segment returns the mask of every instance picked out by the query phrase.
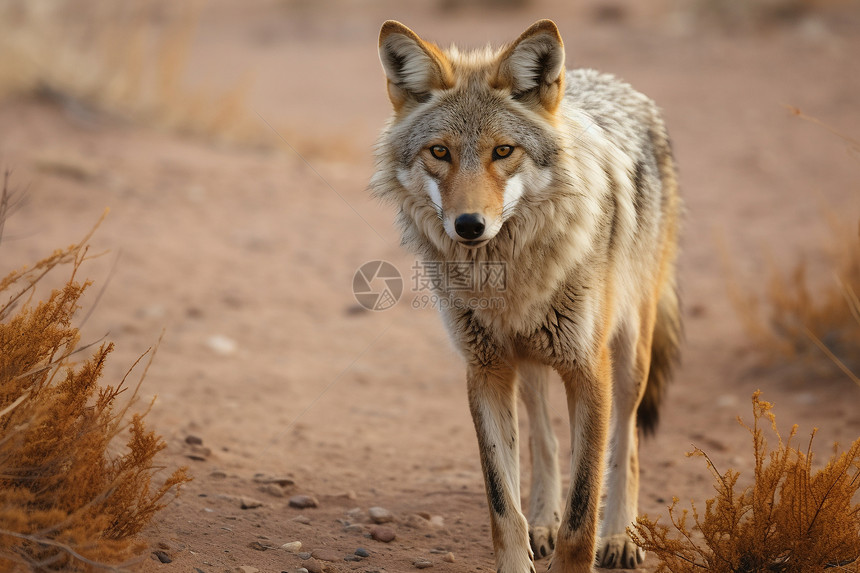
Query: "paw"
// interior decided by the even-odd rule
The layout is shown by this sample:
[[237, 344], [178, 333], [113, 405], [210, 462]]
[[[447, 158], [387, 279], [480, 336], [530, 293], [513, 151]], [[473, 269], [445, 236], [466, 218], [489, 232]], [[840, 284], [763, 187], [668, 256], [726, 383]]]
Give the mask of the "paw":
[[496, 573], [536, 573], [532, 551], [529, 547], [521, 548], [527, 551], [514, 551], [500, 552], [497, 556], [496, 564], [497, 568]]
[[554, 527], [540, 526], [532, 526], [529, 530], [529, 542], [535, 559], [539, 560], [552, 554], [555, 547], [555, 542], [556, 530]]
[[509, 572], [516, 573], [536, 573], [534, 562], [530, 562], [525, 570], [523, 567], [501, 565], [497, 569], [496, 573], [505, 573]]
[[636, 568], [644, 562], [645, 553], [642, 549], [635, 545], [628, 535], [623, 533], [607, 537], [598, 540], [596, 556], [596, 562], [597, 566], [605, 568], [621, 568], [632, 569]]

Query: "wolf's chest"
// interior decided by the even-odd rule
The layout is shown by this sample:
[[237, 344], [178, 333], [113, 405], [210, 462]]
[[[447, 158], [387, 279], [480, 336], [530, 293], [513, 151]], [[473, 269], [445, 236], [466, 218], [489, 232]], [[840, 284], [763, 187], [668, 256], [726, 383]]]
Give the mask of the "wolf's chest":
[[[505, 356], [534, 359], [553, 365], [565, 364], [586, 352], [594, 335], [599, 308], [596, 292], [582, 286], [576, 281], [548, 281], [545, 276], [518, 272], [510, 267], [504, 267], [491, 277], [487, 272], [484, 283], [477, 282], [474, 289], [438, 291], [444, 302], [440, 307], [451, 335], [456, 340], [479, 338]], [[481, 271], [476, 268], [477, 280], [481, 278]]]

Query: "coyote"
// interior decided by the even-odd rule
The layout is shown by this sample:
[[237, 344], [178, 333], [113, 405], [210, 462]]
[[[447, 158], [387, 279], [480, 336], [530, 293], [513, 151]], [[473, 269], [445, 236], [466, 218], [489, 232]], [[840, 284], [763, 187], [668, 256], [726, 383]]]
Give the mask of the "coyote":
[[[437, 296], [450, 299], [440, 310], [448, 333], [466, 361], [468, 399], [476, 431], [488, 501], [496, 565], [499, 573], [535, 572], [534, 560], [551, 555], [550, 572], [590, 572], [594, 566], [634, 568], [643, 562], [644, 554], [625, 533], [636, 517], [639, 485], [638, 436], [655, 431], [660, 401], [679, 351], [681, 323], [674, 271], [681, 204], [667, 130], [653, 101], [612, 76], [585, 69], [564, 71], [565, 53], [559, 31], [551, 20], [540, 20], [507, 47], [466, 52], [453, 47], [443, 50], [395, 20], [382, 24], [378, 49], [394, 111], [379, 140], [370, 188], [375, 195], [394, 204], [404, 245], [429, 263], [505, 264], [505, 285], [476, 282], [466, 294], [472, 298], [503, 297], [504, 304], [485, 309], [459, 303], [465, 293], [438, 286]], [[557, 441], [551, 426], [547, 390], [551, 369], [559, 373], [566, 393], [571, 435], [570, 486], [562, 504]], [[517, 418], [518, 392], [528, 413], [532, 467], [528, 520], [521, 510]], [[605, 503], [600, 510], [605, 475]]]

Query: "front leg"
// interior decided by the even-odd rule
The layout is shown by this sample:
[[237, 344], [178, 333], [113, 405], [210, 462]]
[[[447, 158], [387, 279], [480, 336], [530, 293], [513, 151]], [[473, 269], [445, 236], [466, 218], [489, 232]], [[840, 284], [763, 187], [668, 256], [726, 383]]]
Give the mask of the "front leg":
[[570, 486], [549, 573], [591, 573], [595, 558], [596, 533], [610, 417], [611, 368], [608, 349], [604, 347], [590, 364], [576, 364], [561, 373], [566, 390], [571, 430], [571, 457]]
[[516, 370], [505, 364], [491, 367], [470, 365], [468, 371], [468, 392], [470, 408], [477, 435], [481, 462], [489, 504], [492, 535], [498, 573], [534, 573], [533, 555], [529, 545], [527, 522], [521, 510], [520, 498], [516, 382]]

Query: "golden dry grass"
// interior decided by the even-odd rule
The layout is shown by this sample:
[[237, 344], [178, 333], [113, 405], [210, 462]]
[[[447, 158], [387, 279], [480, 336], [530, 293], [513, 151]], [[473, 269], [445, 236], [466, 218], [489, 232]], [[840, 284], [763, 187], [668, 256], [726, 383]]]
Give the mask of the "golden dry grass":
[[[655, 554], [659, 560], [658, 573], [689, 573], [703, 571], [715, 573], [812, 573], [825, 571], [860, 572], [860, 505], [854, 501], [860, 488], [860, 437], [843, 453], [835, 452], [821, 470], [812, 471], [814, 430], [805, 449], [794, 443], [798, 426], [793, 427], [786, 442], [778, 432], [771, 404], [761, 399], [758, 391], [753, 397], [753, 426], [746, 426], [752, 436], [755, 465], [753, 484], [743, 488], [738, 485], [740, 473], [731, 469], [722, 474], [705, 452], [697, 448], [691, 455], [703, 457], [715, 481], [716, 497], [706, 501], [703, 515], [693, 503], [690, 511], [678, 508], [679, 501], [676, 497], [669, 509], [669, 525], [647, 516], [640, 516], [630, 534], [640, 547]], [[769, 424], [777, 439], [776, 449], [769, 450], [763, 427]]]
[[[770, 364], [780, 361], [808, 367], [802, 372], [809, 374], [810, 367], [819, 372], [823, 370], [840, 371], [860, 386], [860, 355], [857, 351], [860, 346], [860, 223], [847, 222], [831, 210], [824, 213], [831, 230], [831, 241], [824, 246], [826, 271], [811, 275], [807, 263], [802, 260], [788, 271], [771, 264], [765, 293], [759, 293], [742, 285], [729, 257], [723, 257], [729, 276], [734, 277], [729, 283], [729, 294], [745, 329], [754, 344], [754, 348], [765, 363]], [[801, 119], [814, 123], [843, 140], [850, 155], [860, 161], [860, 141], [848, 136], [793, 107], [788, 106], [789, 113]]]
[[162, 0], [147, 0], [140, 2], [88, 2], [81, 0], [10, 0], [0, 6], [0, 99], [16, 96], [45, 95], [72, 108], [99, 112], [152, 126], [201, 137], [219, 143], [259, 146], [273, 144], [272, 135], [251, 110], [246, 100], [251, 81], [248, 77], [235, 78], [235, 87], [227, 91], [188, 88], [184, 81], [200, 3], [170, 2]]
[[[0, 280], [0, 571], [19, 569], [77, 571], [130, 563], [147, 545], [136, 536], [164, 506], [167, 494], [178, 495], [180, 487], [189, 480], [184, 467], [176, 470], [159, 485], [153, 481], [159, 468], [153, 459], [166, 446], [160, 436], [146, 428], [142, 415], [130, 413], [144, 375], [124, 401], [119, 396], [128, 392], [127, 375], [116, 386], [98, 384], [113, 343], [102, 343], [87, 360], [81, 357], [91, 348], [80, 344], [80, 335], [73, 323], [79, 299], [90, 283], [76, 281], [76, 276], [87, 255], [88, 236], [77, 244], [58, 250], [31, 267], [12, 272]], [[49, 272], [62, 265], [72, 267], [71, 278], [44, 300], [33, 302], [35, 287]], [[4, 220], [9, 197], [4, 186], [0, 202], [0, 221]], [[115, 441], [126, 443], [117, 455]]]
[[840, 370], [860, 384], [855, 373], [860, 371], [860, 357], [856, 351], [860, 346], [860, 233], [860, 226], [847, 225], [831, 214], [829, 218], [833, 238], [827, 249], [827, 265], [831, 276], [816, 276], [810, 281], [807, 263], [800, 261], [788, 272], [771, 265], [770, 276], [763, 297], [752, 291], [741, 288], [738, 281], [733, 281], [730, 287], [730, 295], [745, 328], [762, 360], [769, 364], [784, 360], [813, 367], [817, 370]]

